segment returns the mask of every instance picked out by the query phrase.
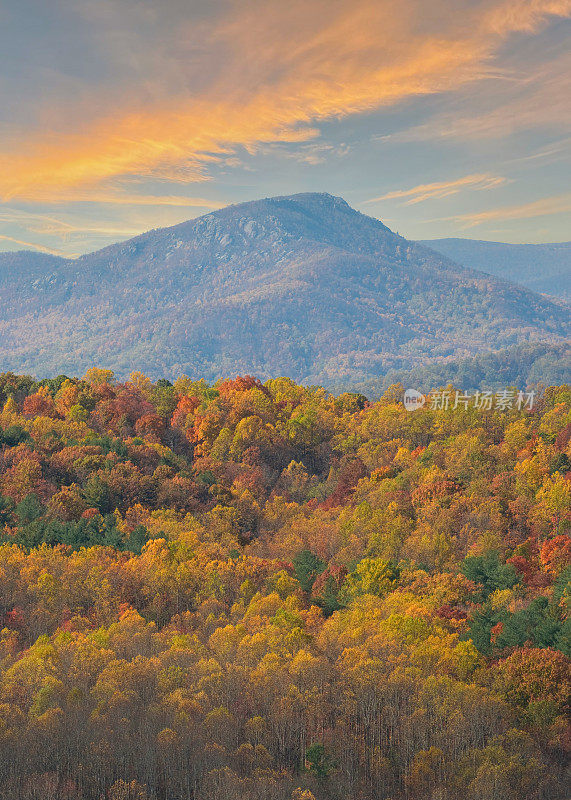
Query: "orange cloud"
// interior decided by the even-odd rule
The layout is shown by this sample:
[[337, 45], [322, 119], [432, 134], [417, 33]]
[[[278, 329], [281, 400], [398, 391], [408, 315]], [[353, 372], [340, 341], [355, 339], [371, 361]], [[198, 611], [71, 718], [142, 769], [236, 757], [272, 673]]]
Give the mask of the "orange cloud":
[[477, 108], [471, 97], [468, 109], [439, 115], [427, 122], [390, 136], [391, 141], [429, 141], [453, 139], [463, 141], [507, 136], [517, 131], [528, 130], [540, 127], [567, 131], [571, 125], [571, 105], [568, 100], [571, 90], [571, 53], [567, 52], [550, 61], [540, 69], [533, 68], [525, 75], [520, 75], [506, 84], [498, 83], [493, 89], [489, 88], [484, 98], [487, 109]]
[[531, 33], [535, 31], [547, 15], [564, 17], [571, 14], [571, 2], [567, 0], [511, 0], [507, 2], [499, 3], [486, 14], [484, 22], [485, 27], [499, 36], [503, 36], [507, 33], [519, 31]]
[[[87, 193], [133, 176], [192, 182], [207, 180], [207, 164], [221, 160], [239, 146], [252, 150], [263, 142], [303, 142], [316, 136], [315, 123], [373, 110], [414, 96], [450, 90], [488, 74], [491, 58], [502, 40], [514, 31], [535, 31], [550, 16], [571, 14], [571, 0], [478, 0], [433, 0], [429, 6], [422, 0], [404, 0], [396, 6], [388, 0], [295, 0], [286, 4], [277, 0], [236, 0], [229, 16], [215, 21], [207, 35], [200, 29], [211, 58], [219, 52], [223, 67], [214, 81], [194, 92], [190, 89], [169, 101], [133, 102], [132, 108], [111, 112], [77, 130], [19, 138], [5, 145], [0, 161], [0, 197], [30, 201], [59, 202], [85, 197]], [[180, 69], [185, 70], [184, 54], [181, 50]]]
[[448, 217], [432, 221], [452, 221], [460, 223], [465, 228], [473, 227], [491, 221], [496, 221], [528, 219], [556, 214], [571, 212], [571, 192], [566, 194], [545, 198], [524, 204], [507, 206], [481, 212], [469, 213]]
[[69, 257], [62, 251], [26, 241], [6, 235], [0, 234], [0, 240], [7, 241], [24, 247], [33, 249], [50, 255], [59, 256], [64, 256]]
[[[93, 247], [100, 238], [109, 239], [126, 238], [136, 236], [153, 227], [176, 224], [188, 218], [187, 207], [219, 209], [223, 204], [205, 199], [180, 196], [122, 195], [97, 192], [92, 195], [76, 196], [76, 208], [70, 215], [69, 210], [63, 212], [64, 218], [28, 211], [20, 207], [0, 207], [0, 223], [4, 223], [19, 231], [12, 236], [2, 235], [5, 240], [39, 249], [34, 243], [18, 238], [20, 230], [25, 230], [24, 236], [35, 235], [54, 237], [74, 248], [81, 242], [88, 240], [93, 241]], [[122, 206], [118, 215], [114, 215], [115, 222], [110, 224], [98, 220], [97, 215], [83, 213], [77, 206], [81, 206], [84, 202], [90, 204], [118, 204]], [[71, 250], [65, 253], [55, 248], [46, 247], [46, 251], [57, 255], [76, 256]]]
[[107, 205], [148, 206], [155, 207], [164, 206], [182, 208], [192, 208], [216, 210], [224, 207], [226, 203], [195, 197], [176, 195], [145, 195], [122, 192], [99, 192], [95, 191], [83, 194], [75, 193], [73, 199], [77, 203], [91, 203]]
[[480, 190], [492, 188], [506, 183], [506, 178], [485, 173], [486, 174], [472, 174], [456, 180], [423, 184], [417, 186], [410, 189], [393, 191], [367, 201], [365, 203], [374, 203], [386, 200], [402, 198], [409, 198], [405, 204], [409, 205], [418, 203], [428, 199], [441, 199], [457, 193], [466, 187]]

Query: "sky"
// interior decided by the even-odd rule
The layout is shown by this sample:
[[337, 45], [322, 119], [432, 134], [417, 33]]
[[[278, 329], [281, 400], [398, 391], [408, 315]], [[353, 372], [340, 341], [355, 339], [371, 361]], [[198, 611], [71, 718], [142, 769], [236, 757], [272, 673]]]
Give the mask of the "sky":
[[411, 239], [458, 237], [511, 242], [550, 242], [571, 240], [571, 0], [224, 0], [0, 0], [0, 250], [34, 249], [73, 257], [158, 227], [174, 224], [232, 203], [305, 191], [328, 191]]

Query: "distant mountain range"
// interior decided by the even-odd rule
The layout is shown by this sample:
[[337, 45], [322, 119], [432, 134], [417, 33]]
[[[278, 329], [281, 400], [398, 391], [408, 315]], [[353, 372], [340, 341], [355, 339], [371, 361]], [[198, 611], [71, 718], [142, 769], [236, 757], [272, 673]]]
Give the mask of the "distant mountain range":
[[286, 375], [305, 382], [348, 386], [384, 375], [389, 370], [418, 367], [437, 361], [466, 358], [484, 352], [527, 342], [562, 342], [569, 333], [570, 311], [564, 305], [497, 277], [456, 264], [433, 249], [398, 236], [379, 221], [355, 211], [344, 200], [324, 194], [310, 193], [262, 200], [229, 207], [170, 228], [156, 230], [71, 261], [30, 252], [0, 255], [0, 368], [42, 376], [60, 373], [81, 374], [94, 363], [114, 369], [120, 376], [140, 368], [152, 377], [185, 374], [211, 379], [235, 374]]
[[425, 240], [420, 242], [458, 263], [522, 285], [534, 291], [551, 295], [567, 302], [571, 302], [571, 242], [544, 244], [510, 244], [466, 239], [451, 238], [447, 239]]

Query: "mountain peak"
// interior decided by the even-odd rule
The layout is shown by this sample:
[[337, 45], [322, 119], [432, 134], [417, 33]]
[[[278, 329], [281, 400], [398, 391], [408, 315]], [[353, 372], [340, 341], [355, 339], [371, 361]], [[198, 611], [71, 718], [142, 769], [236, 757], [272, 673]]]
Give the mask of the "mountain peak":
[[244, 217], [259, 218], [264, 216], [273, 217], [279, 217], [282, 223], [295, 216], [319, 219], [323, 221], [340, 213], [354, 217], [362, 217], [368, 219], [350, 206], [343, 198], [326, 193], [307, 192], [288, 195], [274, 196], [235, 204], [216, 210], [182, 224], [192, 224], [204, 219], [221, 219], [226, 220]]
[[316, 207], [333, 209], [344, 208], [356, 213], [346, 201], [342, 197], [333, 195], [325, 192], [305, 192], [288, 195], [269, 197], [268, 201], [277, 203], [288, 202], [296, 203], [303, 207]]
[[[350, 251], [355, 248], [358, 239], [362, 243], [356, 248], [383, 249], [386, 238], [401, 239], [377, 219], [364, 215], [351, 207], [343, 198], [324, 193], [308, 192], [290, 195], [275, 196], [228, 206], [164, 230], [184, 241], [200, 236], [202, 240], [216, 246], [233, 244], [247, 248], [252, 244], [257, 248], [286, 246], [293, 241], [311, 242]], [[145, 233], [139, 240], [147, 238]]]
[[241, 209], [245, 210], [249, 207], [254, 208], [266, 205], [279, 206], [285, 206], [292, 205], [300, 208], [313, 209], [337, 209], [342, 208], [350, 210], [354, 213], [358, 213], [341, 197], [324, 192], [304, 192], [288, 195], [280, 195], [248, 201], [226, 207], [210, 214], [215, 214], [232, 209]]
[[152, 376], [172, 377], [182, 373], [213, 378], [230, 374], [285, 375], [308, 382], [347, 384], [382, 374], [392, 367], [411, 366], [509, 345], [517, 334], [524, 340], [559, 341], [566, 333], [568, 313], [542, 297], [488, 275], [460, 267], [434, 251], [396, 235], [376, 219], [356, 211], [342, 199], [325, 193], [303, 193], [257, 200], [221, 209], [170, 228], [158, 229], [58, 266], [15, 273], [9, 269], [0, 283], [0, 301], [4, 310], [0, 354], [3, 369], [25, 369], [40, 375], [65, 372], [76, 374], [97, 362], [124, 374], [139, 366]]

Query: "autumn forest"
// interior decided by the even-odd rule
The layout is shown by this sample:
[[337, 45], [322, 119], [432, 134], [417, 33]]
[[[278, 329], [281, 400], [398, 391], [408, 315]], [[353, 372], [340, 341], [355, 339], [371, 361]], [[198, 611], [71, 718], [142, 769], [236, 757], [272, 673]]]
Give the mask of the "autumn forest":
[[373, 403], [355, 392], [337, 395], [281, 377], [264, 382], [249, 376], [213, 383], [185, 378], [152, 381], [140, 372], [121, 383], [109, 370], [91, 368], [81, 380], [64, 376], [40, 381], [10, 373], [0, 374], [0, 800], [525, 800], [564, 800], [570, 738], [566, 715], [569, 709], [571, 498], [571, 387], [546, 387], [532, 409], [405, 410], [399, 383]]

